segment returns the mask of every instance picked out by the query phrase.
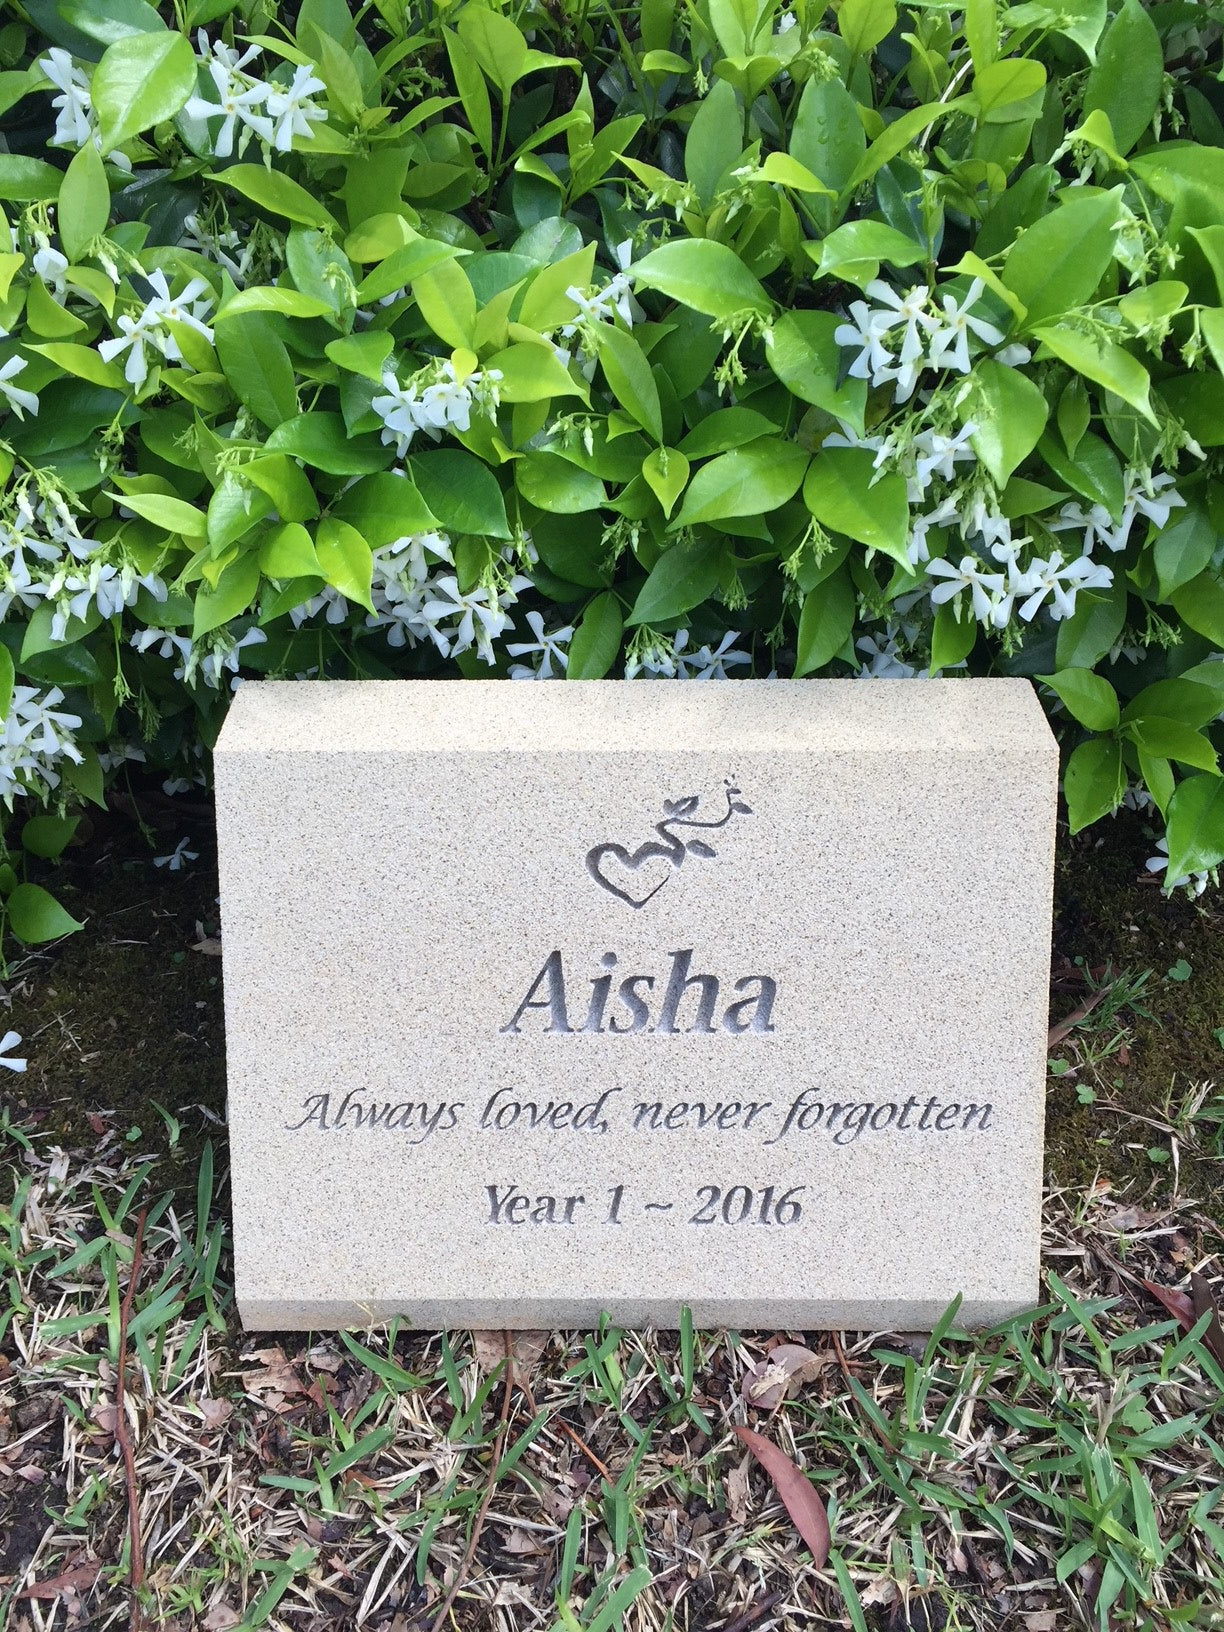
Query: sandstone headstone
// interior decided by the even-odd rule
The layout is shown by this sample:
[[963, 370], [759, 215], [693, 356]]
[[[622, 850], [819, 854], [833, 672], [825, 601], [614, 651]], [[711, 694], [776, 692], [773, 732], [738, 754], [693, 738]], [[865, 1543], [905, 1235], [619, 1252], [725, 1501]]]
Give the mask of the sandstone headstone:
[[249, 1328], [362, 1325], [400, 1314], [418, 1326], [534, 1327], [595, 1322], [676, 1324], [686, 1303], [703, 1326], [928, 1327], [962, 1293], [961, 1323], [989, 1323], [1036, 1300], [1057, 748], [1026, 681], [515, 684], [507, 682], [246, 683], [237, 694], [216, 753], [238, 1305]]

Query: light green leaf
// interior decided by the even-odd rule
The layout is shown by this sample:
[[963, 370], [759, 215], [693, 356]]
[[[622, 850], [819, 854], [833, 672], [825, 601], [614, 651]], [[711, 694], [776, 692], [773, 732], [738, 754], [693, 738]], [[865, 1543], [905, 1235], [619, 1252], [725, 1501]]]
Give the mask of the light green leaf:
[[479, 64], [453, 31], [444, 27], [442, 31], [455, 83], [469, 124], [487, 159], [493, 155], [493, 130], [491, 106], [485, 79]]
[[1129, 403], [1152, 425], [1159, 424], [1150, 404], [1150, 377], [1145, 367], [1120, 346], [1096, 333], [1089, 334], [1065, 324], [1041, 325], [1031, 332], [1054, 356]]
[[306, 226], [339, 230], [335, 217], [305, 188], [282, 172], [251, 164], [235, 164], [207, 178], [219, 185], [231, 188], [269, 212]]
[[324, 348], [326, 356], [339, 367], [376, 383], [380, 383], [388, 360], [394, 348], [394, 338], [388, 331], [370, 329], [357, 334], [346, 335], [328, 342]]
[[685, 139], [684, 158], [686, 178], [695, 186], [702, 209], [708, 211], [719, 181], [726, 172], [739, 161], [743, 148], [743, 112], [735, 89], [726, 80], [716, 80], [707, 95], [698, 105]]
[[838, 31], [855, 57], [865, 55], [884, 40], [897, 24], [897, 12], [892, 0], [844, 0], [837, 14]]
[[283, 287], [260, 286], [248, 288], [237, 293], [219, 309], [212, 320], [215, 325], [247, 313], [258, 312], [270, 312], [293, 318], [332, 317], [335, 309], [326, 302], [291, 288]]
[[619, 653], [623, 630], [623, 616], [617, 596], [609, 591], [596, 596], [587, 607], [574, 633], [569, 650], [569, 662], [565, 677], [571, 680], [602, 679], [614, 664]]
[[850, 423], [859, 433], [863, 431], [867, 388], [865, 380], [841, 379], [841, 351], [833, 336], [841, 321], [834, 312], [802, 310], [787, 312], [775, 322], [765, 348], [766, 359], [773, 371], [796, 397]]
[[971, 389], [960, 405], [961, 417], [975, 426], [970, 438], [974, 449], [997, 485], [1003, 488], [1015, 470], [1037, 445], [1045, 428], [1049, 413], [1049, 406], [1040, 388], [1025, 375], [991, 359], [983, 359], [976, 364], [970, 376]]
[[373, 558], [370, 546], [357, 529], [333, 515], [321, 518], [316, 532], [315, 549], [319, 565], [327, 582], [347, 598], [374, 612], [371, 596]]
[[250, 608], [259, 587], [260, 573], [256, 554], [250, 553], [238, 557], [223, 570], [214, 587], [202, 584], [195, 597], [192, 635], [196, 640], [240, 616]]
[[665, 550], [651, 571], [637, 598], [627, 622], [631, 624], [653, 624], [675, 620], [710, 597], [720, 582], [725, 562], [726, 547], [723, 540], [708, 538], [678, 541]]
[[326, 577], [313, 543], [305, 527], [298, 522], [286, 522], [274, 528], [261, 543], [258, 559], [261, 572], [267, 577], [282, 580], [311, 576]]
[[797, 678], [824, 668], [842, 648], [852, 631], [856, 607], [855, 591], [849, 572], [841, 568], [816, 586], [805, 597], [798, 628], [795, 674]]
[[238, 399], [265, 426], [271, 429], [294, 417], [298, 412], [294, 370], [287, 348], [278, 333], [275, 319], [268, 314], [250, 313], [232, 319], [215, 330], [215, 347], [228, 384]]
[[1218, 771], [1217, 754], [1204, 734], [1179, 719], [1146, 714], [1128, 723], [1127, 734], [1149, 757], [1167, 759], [1192, 768], [1213, 773]]
[[1083, 306], [1092, 298], [1112, 259], [1119, 202], [1113, 193], [1074, 197], [1026, 228], [1010, 249], [1001, 279], [1026, 307], [1030, 326]]
[[24, 823], [21, 835], [22, 846], [28, 852], [43, 859], [54, 859], [60, 856], [71, 841], [80, 823], [80, 817], [46, 814], [33, 817]]
[[925, 260], [927, 251], [912, 238], [883, 222], [864, 219], [843, 224], [821, 240], [806, 243], [805, 248], [819, 266], [820, 276], [852, 282], [861, 289], [878, 275], [880, 262], [886, 262], [895, 267], [906, 267]]
[[178, 534], [190, 539], [203, 540], [207, 535], [207, 516], [191, 504], [172, 496], [154, 493], [108, 494], [115, 502], [170, 534]]
[[872, 453], [865, 449], [853, 448], [822, 449], [814, 458], [804, 483], [803, 496], [809, 510], [822, 525], [884, 553], [908, 569], [906, 550], [909, 527], [909, 510], [904, 476], [893, 472], [877, 480]]
[[1197, 577], [1179, 587], [1170, 597], [1171, 603], [1182, 619], [1193, 631], [1204, 636], [1220, 649], [1224, 649], [1224, 581], [1213, 571], [1204, 571]]
[[1120, 743], [1111, 737], [1092, 739], [1079, 745], [1072, 753], [1067, 763], [1064, 780], [1070, 830], [1073, 835], [1117, 808], [1125, 791], [1126, 779]]
[[442, 261], [455, 258], [456, 252], [452, 245], [423, 238], [419, 239], [396, 248], [364, 278], [357, 288], [357, 296], [360, 302], [367, 304], [377, 301], [410, 285], [414, 279]]
[[563, 396], [575, 396], [587, 401], [586, 388], [576, 381], [549, 344], [519, 343], [497, 353], [485, 361], [482, 368], [499, 370], [503, 376], [497, 386], [502, 400], [509, 403], [546, 401]]
[[83, 923], [73, 918], [47, 890], [33, 883], [19, 883], [8, 897], [6, 908], [9, 926], [19, 939], [28, 944], [39, 944], [54, 940], [83, 928]]
[[126, 392], [128, 388], [121, 368], [118, 363], [106, 363], [95, 348], [68, 341], [58, 341], [41, 344], [28, 344], [28, 350], [46, 358], [65, 373], [111, 390]]
[[972, 110], [973, 102], [969, 97], [959, 96], [944, 102], [926, 104], [903, 114], [893, 122], [873, 141], [842, 191], [843, 198], [847, 198], [863, 183], [873, 178], [880, 169], [897, 157], [935, 124], [954, 114]]
[[1127, 596], [1124, 576], [1118, 573], [1111, 589], [1103, 593], [1085, 592], [1078, 595], [1075, 614], [1059, 623], [1056, 650], [1056, 661], [1060, 670], [1071, 668], [1093, 669], [1111, 649], [1121, 633], [1125, 622]]
[[680, 239], [664, 244], [633, 264], [637, 288], [656, 289], [667, 297], [708, 316], [729, 320], [749, 311], [766, 317], [773, 311], [772, 302], [761, 284], [729, 246], [709, 239]]
[[629, 332], [611, 325], [599, 325], [599, 358], [609, 385], [616, 399], [648, 433], [656, 443], [663, 444], [663, 433], [659, 392], [648, 360], [639, 343]]
[[392, 450], [373, 435], [356, 436], [349, 433], [341, 415], [333, 412], [311, 411], [284, 421], [272, 430], [266, 442], [267, 451], [285, 453], [331, 475], [346, 476], [361, 475], [384, 468], [392, 462]]
[[1046, 71], [1042, 64], [1030, 58], [1008, 58], [993, 63], [976, 74], [972, 90], [981, 117], [992, 122], [1008, 120], [1017, 116], [1016, 105], [1042, 93], [1046, 83]]
[[6, 152], [0, 154], [0, 200], [19, 202], [49, 201], [57, 198], [63, 179], [63, 172], [45, 160]]
[[59, 194], [57, 217], [64, 252], [71, 263], [84, 259], [91, 241], [105, 233], [110, 213], [110, 190], [101, 156], [93, 142], [86, 142], [73, 157], [65, 173]]
[[839, 78], [820, 79], [813, 75], [805, 84], [793, 125], [789, 146], [789, 153], [829, 187], [839, 193], [843, 191], [863, 160], [866, 149], [866, 136], [856, 103]]
[[1097, 733], [1113, 731], [1119, 723], [1120, 713], [1117, 695], [1112, 685], [1102, 677], [1089, 670], [1080, 668], [1068, 668], [1054, 674], [1037, 676], [1041, 681], [1055, 691], [1073, 718], [1090, 730]]
[[688, 459], [676, 449], [659, 447], [651, 451], [643, 461], [642, 475], [658, 499], [666, 517], [670, 517], [676, 501], [688, 481], [690, 467]]
[[1108, 27], [1100, 43], [1096, 65], [1090, 71], [1084, 92], [1083, 109], [1086, 116], [1099, 109], [1107, 115], [1117, 149], [1124, 155], [1134, 147], [1151, 124], [1159, 106], [1164, 80], [1164, 56], [1159, 34], [1146, 9], [1136, 0], [1126, 0]]
[[607, 494], [603, 482], [597, 477], [558, 455], [545, 451], [533, 450], [515, 463], [515, 477], [517, 488], [522, 497], [538, 508], [554, 514], [577, 514], [597, 509], [607, 503]]
[[673, 527], [682, 527], [746, 516], [764, 516], [792, 498], [802, 483], [811, 457], [806, 449], [777, 437], [763, 437], [758, 440], [726, 452], [701, 466], [693, 477]]
[[997, 59], [999, 47], [999, 24], [997, 0], [966, 0], [964, 31], [975, 73], [979, 75]]
[[189, 40], [175, 31], [126, 35], [108, 46], [94, 72], [90, 86], [93, 105], [99, 117], [102, 146], [107, 153], [151, 127], [175, 117], [195, 88], [197, 65]]

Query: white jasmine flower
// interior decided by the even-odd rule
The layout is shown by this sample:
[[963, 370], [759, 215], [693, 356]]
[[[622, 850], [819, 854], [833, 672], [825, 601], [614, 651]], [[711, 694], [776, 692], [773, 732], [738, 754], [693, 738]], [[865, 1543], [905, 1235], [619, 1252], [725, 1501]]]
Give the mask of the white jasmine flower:
[[37, 239], [39, 246], [32, 258], [32, 267], [56, 302], [63, 305], [67, 299], [66, 275], [69, 265], [67, 257], [51, 246], [45, 235], [39, 234]]
[[865, 661], [860, 668], [858, 678], [903, 679], [915, 678], [918, 674], [918, 669], [902, 660], [894, 633], [886, 632], [882, 641], [876, 636], [868, 634], [855, 642], [855, 649], [864, 654]]
[[206, 53], [205, 67], [219, 98], [215, 104], [195, 94], [185, 104], [183, 111], [188, 118], [203, 121], [221, 117], [222, 123], [213, 145], [215, 157], [228, 158], [234, 153], [235, 134], [240, 123], [243, 127], [239, 142], [239, 154], [244, 150], [253, 133], [269, 145], [273, 140], [273, 124], [271, 118], [256, 111], [269, 101], [270, 86], [242, 72], [246, 65], [260, 55], [259, 47], [252, 46], [240, 55], [219, 41], [210, 48], [202, 29], [198, 37], [202, 53]]
[[0, 1066], [15, 1073], [26, 1073], [28, 1063], [27, 1059], [15, 1057], [12, 1051], [23, 1042], [21, 1035], [14, 1030], [8, 1030], [0, 1040]]
[[974, 557], [965, 554], [958, 567], [946, 560], [938, 559], [930, 562], [927, 568], [928, 574], [945, 580], [930, 591], [932, 605], [939, 605], [951, 600], [965, 590], [970, 592], [974, 616], [982, 623], [991, 622], [996, 598], [1000, 598], [1006, 593], [1002, 574], [985, 572], [981, 563]]
[[51, 145], [65, 145], [79, 148], [91, 139], [92, 131], [91, 116], [92, 106], [89, 81], [82, 70], [75, 65], [69, 52], [59, 47], [52, 47], [46, 56], [38, 60], [37, 65], [60, 93], [52, 98], [52, 105], [57, 111], [56, 126]]
[[966, 374], [970, 368], [968, 345], [970, 331], [988, 345], [1000, 345], [1004, 338], [1003, 332], [987, 320], [969, 315], [984, 291], [983, 279], [974, 278], [960, 305], [950, 293], [942, 297], [944, 318], [936, 323], [931, 336], [930, 359], [932, 367], [951, 367]]
[[927, 534], [934, 527], [942, 527], [954, 525], [960, 520], [956, 495], [948, 495], [934, 510], [911, 519], [910, 533], [906, 548], [907, 558], [911, 567], [915, 569], [930, 559]]
[[1152, 521], [1159, 531], [1165, 526], [1173, 509], [1185, 506], [1186, 502], [1174, 486], [1175, 477], [1167, 473], [1155, 475], [1150, 471], [1144, 472], [1134, 469], [1127, 469], [1124, 479], [1124, 502], [1120, 521], [1110, 537], [1102, 532], [1102, 539], [1112, 550], [1120, 552], [1126, 548], [1135, 519], [1139, 514]]
[[925, 490], [933, 476], [938, 475], [949, 481], [955, 480], [957, 462], [976, 463], [976, 455], [969, 441], [978, 427], [970, 420], [953, 437], [934, 430], [925, 429], [917, 433], [912, 443], [917, 452], [916, 468], [917, 478]]
[[295, 136], [313, 139], [312, 122], [325, 122], [328, 114], [309, 99], [314, 95], [327, 89], [324, 82], [317, 78], [312, 63], [296, 67], [291, 83], [286, 90], [274, 84], [267, 86], [267, 109], [274, 126], [273, 144], [278, 151], [287, 152], [291, 150]]
[[701, 681], [732, 678], [727, 670], [738, 665], [751, 666], [751, 654], [734, 648], [734, 643], [739, 637], [739, 631], [728, 631], [722, 637], [718, 645], [713, 649], [707, 644], [693, 652], [676, 652], [676, 677]]
[[510, 626], [509, 606], [514, 604], [520, 591], [530, 586], [527, 578], [515, 577], [506, 589], [496, 593], [487, 584], [479, 584], [465, 593], [460, 591], [456, 575], [442, 576], [429, 584], [421, 613], [431, 639], [443, 657], [455, 657], [474, 646], [480, 659], [490, 665], [496, 660], [492, 643]]
[[330, 585], [325, 585], [322, 590], [290, 610], [288, 614], [295, 628], [300, 628], [303, 622], [326, 609], [326, 622], [333, 626], [343, 623], [348, 614], [348, 602], [341, 592]]
[[872, 311], [864, 300], [856, 300], [849, 305], [850, 322], [841, 324], [834, 332], [835, 343], [842, 347], [859, 347], [859, 352], [847, 369], [849, 377], [865, 379], [872, 384], [881, 383], [893, 361], [893, 355], [883, 341], [884, 330], [877, 321], [880, 315]]
[[29, 366], [26, 360], [17, 356], [12, 356], [0, 368], [0, 392], [19, 419], [24, 419], [26, 411], [37, 416], [39, 409], [39, 400], [36, 394], [16, 386], [10, 382]]
[[1103, 542], [1111, 549], [1120, 548], [1115, 542], [1115, 528], [1109, 511], [1102, 505], [1096, 504], [1085, 510], [1079, 502], [1075, 501], [1063, 505], [1059, 510], [1057, 519], [1046, 524], [1051, 533], [1074, 531], [1081, 534], [1083, 554], [1089, 555], [1097, 542]]
[[159, 868], [166, 867], [169, 871], [174, 872], [181, 870], [190, 862], [198, 858], [198, 852], [188, 850], [189, 838], [184, 837], [170, 854], [154, 858], [154, 865]]
[[58, 763], [65, 757], [78, 764], [84, 759], [71, 734], [82, 726], [82, 717], [58, 708], [64, 699], [63, 692], [56, 686], [41, 694], [36, 686], [18, 684], [14, 688], [7, 715], [0, 723], [0, 796], [11, 811], [14, 797], [27, 795], [31, 791], [42, 794], [60, 785]]
[[214, 337], [213, 331], [204, 320], [213, 308], [214, 296], [203, 278], [193, 278], [178, 296], [171, 295], [164, 271], [156, 270], [147, 276], [154, 295], [136, 316], [121, 314], [116, 321], [120, 335], [99, 343], [98, 350], [104, 361], [111, 361], [127, 350], [124, 376], [138, 390], [148, 378], [149, 366], [145, 347], [151, 347], [169, 361], [183, 362], [182, 351], [168, 324], [173, 322], [189, 326], [211, 343]]
[[1051, 616], [1057, 622], [1073, 615], [1078, 591], [1085, 588], [1110, 588], [1113, 581], [1112, 569], [1092, 561], [1087, 555], [1065, 564], [1061, 552], [1055, 550], [1048, 559], [1033, 561], [1028, 570], [1027, 597], [1019, 608], [1019, 616], [1026, 622], [1031, 621], [1048, 596], [1052, 597]]
[[539, 611], [533, 610], [527, 613], [526, 620], [535, 637], [534, 641], [507, 643], [506, 649], [509, 655], [517, 657], [534, 656], [534, 664], [516, 664], [510, 668], [510, 677], [516, 679], [551, 679], [563, 676], [568, 668], [569, 657], [567, 648], [574, 635], [574, 626], [565, 626], [550, 632], [546, 631], [543, 616]]

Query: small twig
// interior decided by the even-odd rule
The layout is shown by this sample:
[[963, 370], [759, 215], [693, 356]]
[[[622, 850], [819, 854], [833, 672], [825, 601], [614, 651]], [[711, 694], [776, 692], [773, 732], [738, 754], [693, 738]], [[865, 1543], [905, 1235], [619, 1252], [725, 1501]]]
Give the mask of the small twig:
[[476, 1516], [464, 1556], [434, 1620], [432, 1632], [441, 1632], [452, 1607], [466, 1579], [475, 1555], [487, 1513], [492, 1501], [497, 1481], [497, 1473], [502, 1457], [510, 1417], [514, 1380], [513, 1343], [511, 1334], [507, 1329], [504, 1334], [506, 1372], [499, 1425], [494, 1444], [486, 1489]]
[[[558, 1426], [562, 1429], [609, 1485], [614, 1487], [616, 1482], [608, 1468], [564, 1418], [558, 1414], [548, 1419], [548, 1426]], [[533, 1417], [538, 1414], [538, 1407], [528, 1380], [519, 1378], [518, 1386], [523, 1390]]]
[[124, 1461], [128, 1502], [130, 1549], [131, 1632], [140, 1632], [142, 1621], [139, 1593], [143, 1585], [144, 1565], [139, 1508], [139, 1498], [133, 1449], [125, 1417], [125, 1380], [129, 1319], [142, 1264], [142, 1245], [147, 1209], [142, 1209], [138, 1220], [128, 1285], [121, 1305], [114, 1436]]
[[1074, 1008], [1070, 1014], [1049, 1029], [1047, 1048], [1052, 1049], [1060, 1045], [1075, 1027], [1083, 1021], [1106, 995], [1109, 989], [1106, 985], [1093, 990], [1090, 995]]
[[721, 1628], [719, 1632], [743, 1632], [775, 1608], [785, 1595], [782, 1591], [774, 1591], [754, 1605], [751, 1605]]

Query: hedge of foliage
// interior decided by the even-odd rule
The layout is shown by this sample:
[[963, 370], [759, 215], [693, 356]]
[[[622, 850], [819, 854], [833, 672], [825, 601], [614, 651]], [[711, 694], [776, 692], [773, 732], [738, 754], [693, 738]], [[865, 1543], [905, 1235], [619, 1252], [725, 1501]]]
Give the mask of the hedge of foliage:
[[0, 32], [0, 194], [12, 238], [0, 255], [0, 703], [0, 792], [9, 808], [8, 923], [30, 941], [71, 923], [23, 873], [20, 847], [53, 856], [70, 838], [74, 800], [100, 801], [134, 758], [180, 790], [201, 779], [232, 687], [241, 675], [602, 677], [995, 673], [1038, 676], [1066, 747], [1065, 788], [1073, 830], [1137, 799], [1167, 825], [1170, 882], [1204, 874], [1224, 857], [1224, 792], [1210, 735], [1223, 708], [1224, 178], [1219, 7], [1187, 3], [894, 0], [711, 0], [519, 4], [240, 0], [23, 0]]

